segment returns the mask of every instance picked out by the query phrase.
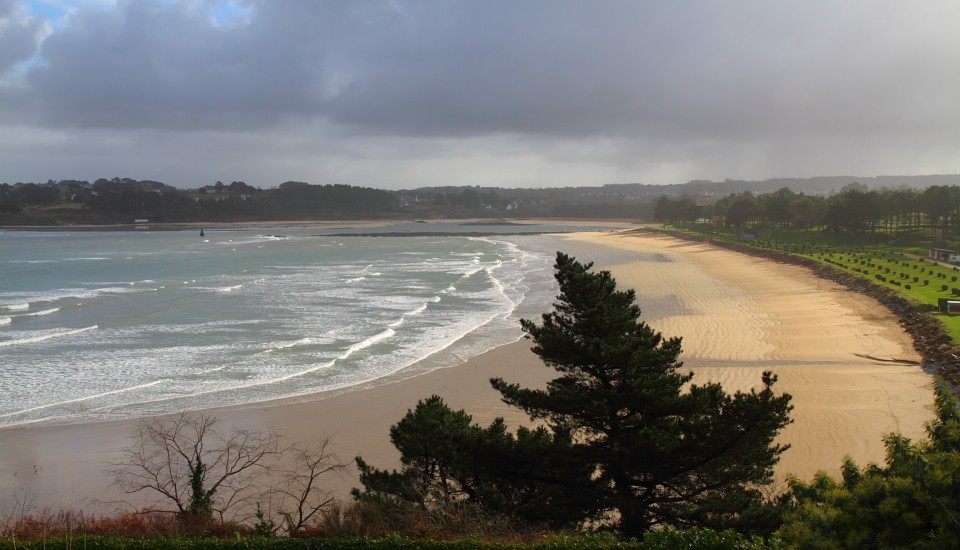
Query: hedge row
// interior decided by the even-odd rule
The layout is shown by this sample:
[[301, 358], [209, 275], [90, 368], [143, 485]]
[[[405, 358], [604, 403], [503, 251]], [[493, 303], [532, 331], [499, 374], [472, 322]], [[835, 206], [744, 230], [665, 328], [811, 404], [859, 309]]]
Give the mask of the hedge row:
[[525, 543], [470, 539], [446, 541], [393, 537], [382, 539], [352, 538], [270, 538], [240, 537], [229, 539], [164, 537], [138, 539], [111, 537], [86, 536], [23, 542], [6, 539], [0, 540], [0, 550], [68, 550], [72, 549], [111, 550], [366, 550], [464, 550], [472, 549], [491, 550], [671, 550], [676, 549], [699, 550], [780, 550], [784, 547], [778, 539], [765, 540], [758, 537], [748, 538], [733, 531], [718, 532], [705, 529], [693, 529], [679, 531], [669, 530], [648, 533], [643, 541], [619, 542], [609, 536], [549, 536], [537, 542]]

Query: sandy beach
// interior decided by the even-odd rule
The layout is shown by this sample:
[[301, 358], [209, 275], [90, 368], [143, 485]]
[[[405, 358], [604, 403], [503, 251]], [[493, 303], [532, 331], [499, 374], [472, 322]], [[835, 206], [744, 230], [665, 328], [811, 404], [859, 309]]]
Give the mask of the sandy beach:
[[[862, 463], [883, 460], [882, 436], [897, 429], [909, 437], [921, 437], [924, 422], [932, 416], [932, 378], [914, 363], [920, 359], [894, 317], [874, 301], [815, 277], [801, 267], [777, 264], [705, 245], [665, 237], [604, 233], [579, 233], [553, 238], [560, 248], [611, 271], [622, 286], [634, 288], [646, 321], [668, 336], [683, 336], [685, 365], [696, 373], [694, 382], [719, 381], [729, 390], [758, 387], [762, 370], [772, 370], [780, 377], [776, 389], [793, 395], [793, 422], [782, 435], [782, 441], [791, 445], [776, 471], [780, 480], [791, 473], [807, 479], [819, 468], [835, 473], [846, 453]], [[318, 394], [306, 399], [214, 411], [223, 428], [278, 429], [292, 442], [330, 437], [333, 451], [346, 461], [360, 454], [370, 463], [382, 467], [396, 467], [399, 458], [388, 440], [389, 427], [420, 399], [438, 393], [453, 407], [464, 408], [481, 424], [503, 415], [512, 426], [525, 420], [521, 412], [505, 407], [487, 383], [495, 375], [528, 386], [542, 385], [553, 376], [529, 350], [529, 344], [522, 340], [426, 375], [332, 395]], [[40, 506], [89, 506], [90, 500], [112, 501], [120, 498], [105, 468], [135, 426], [134, 420], [90, 425], [25, 427], [0, 431], [0, 507], [28, 491]], [[352, 473], [342, 479], [328, 479], [330, 489], [343, 498], [357, 483]]]

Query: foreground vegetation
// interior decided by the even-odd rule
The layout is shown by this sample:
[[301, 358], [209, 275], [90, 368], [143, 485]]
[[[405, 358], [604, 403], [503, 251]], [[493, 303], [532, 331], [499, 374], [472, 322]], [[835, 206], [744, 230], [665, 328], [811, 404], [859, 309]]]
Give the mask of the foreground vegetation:
[[[119, 487], [129, 492], [154, 492], [169, 505], [159, 509], [99, 518], [64, 512], [37, 515], [23, 504], [0, 518], [0, 548], [439, 548], [704, 548], [841, 548], [886, 547], [945, 548], [960, 545], [960, 414], [955, 400], [943, 384], [937, 387], [936, 418], [929, 424], [925, 441], [913, 442], [894, 433], [887, 437], [887, 463], [862, 467], [846, 460], [841, 481], [821, 472], [810, 482], [792, 478], [788, 493], [776, 496], [763, 490], [784, 447], [773, 440], [788, 420], [790, 396], [773, 394], [774, 377], [765, 372], [761, 392], [726, 394], [718, 384], [690, 385], [692, 375], [679, 373], [680, 339], [665, 339], [642, 321], [632, 291], [619, 291], [609, 272], [590, 272], [591, 266], [559, 253], [556, 264], [560, 293], [554, 310], [538, 322], [522, 321], [538, 355], [560, 375], [543, 390], [525, 389], [498, 379], [490, 381], [508, 403], [524, 409], [541, 427], [509, 431], [501, 419], [486, 427], [475, 425], [467, 411], [453, 411], [437, 396], [424, 399], [391, 429], [391, 439], [401, 454], [401, 470], [385, 472], [357, 458], [361, 484], [350, 503], [337, 503], [317, 490], [321, 477], [344, 467], [320, 445], [280, 449], [275, 435], [240, 431], [220, 437], [211, 418], [184, 416], [146, 421], [114, 467]], [[286, 454], [284, 470], [273, 459]]]
[[555, 265], [560, 292], [552, 313], [544, 314], [540, 324], [525, 319], [521, 325], [534, 344], [533, 351], [560, 375], [543, 390], [522, 388], [498, 378], [490, 381], [506, 403], [545, 423], [533, 430], [521, 427], [511, 434], [501, 419], [485, 428], [472, 424], [467, 412], [450, 410], [437, 396], [422, 401], [391, 430], [391, 439], [401, 454], [401, 471], [379, 471], [358, 458], [362, 489], [356, 497], [377, 503], [383, 510], [444, 509], [454, 501], [476, 506], [488, 514], [551, 528], [574, 528], [586, 524], [600, 525], [625, 537], [638, 537], [660, 526], [730, 528], [746, 533], [769, 534], [777, 527], [777, 514], [760, 490], [772, 481], [773, 466], [786, 448], [773, 440], [789, 421], [790, 397], [772, 392], [776, 377], [767, 371], [762, 377], [762, 390], [729, 394], [717, 383], [691, 384], [693, 373], [680, 373], [681, 338], [666, 338], [641, 321], [633, 290], [621, 291], [608, 271], [590, 272], [591, 264], [582, 264], [560, 252]]
[[677, 549], [700, 550], [778, 550], [784, 547], [777, 539], [765, 540], [756, 537], [748, 538], [732, 531], [716, 532], [708, 530], [691, 529], [684, 531], [667, 530], [651, 533], [641, 541], [618, 541], [612, 537], [583, 535], [550, 535], [534, 541], [485, 540], [481, 538], [469, 538], [457, 540], [437, 540], [394, 536], [380, 539], [358, 538], [314, 538], [304, 539], [246, 538], [236, 537], [224, 539], [198, 538], [130, 538], [85, 536], [28, 541], [0, 540], [0, 550], [52, 550], [78, 548], [87, 548], [105, 550], [153, 550], [170, 549], [193, 550], [242, 550], [253, 549], [276, 550], [466, 550], [470, 549], [491, 550], [672, 550]]

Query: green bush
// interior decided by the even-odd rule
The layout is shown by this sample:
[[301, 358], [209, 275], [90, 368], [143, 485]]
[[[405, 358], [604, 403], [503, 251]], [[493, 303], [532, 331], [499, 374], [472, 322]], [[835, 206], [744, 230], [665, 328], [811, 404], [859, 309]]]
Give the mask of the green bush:
[[960, 548], [960, 500], [956, 499], [960, 491], [960, 415], [956, 400], [944, 384], [936, 385], [936, 418], [927, 425], [927, 439], [915, 442], [895, 433], [884, 438], [887, 453], [884, 465], [871, 464], [863, 469], [847, 456], [842, 466], [840, 480], [820, 471], [809, 484], [794, 478], [789, 482], [796, 505], [786, 515], [780, 534], [790, 548]]

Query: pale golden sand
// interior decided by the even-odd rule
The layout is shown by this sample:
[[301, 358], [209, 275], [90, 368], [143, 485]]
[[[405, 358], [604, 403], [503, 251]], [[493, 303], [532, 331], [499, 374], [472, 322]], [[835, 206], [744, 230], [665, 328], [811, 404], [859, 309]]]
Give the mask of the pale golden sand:
[[[792, 444], [777, 470], [781, 480], [788, 471], [807, 479], [819, 468], [836, 473], [845, 453], [863, 463], [883, 460], [882, 435], [898, 429], [910, 437], [922, 436], [922, 424], [932, 416], [931, 377], [916, 366], [864, 359], [857, 354], [886, 359], [920, 360], [893, 316], [874, 301], [815, 277], [803, 268], [773, 263], [705, 245], [661, 237], [583, 233], [566, 236], [558, 245], [611, 270], [622, 286], [634, 287], [647, 321], [666, 334], [684, 337], [684, 362], [696, 372], [695, 381], [715, 380], [734, 390], [758, 386], [762, 370], [772, 370], [781, 378], [776, 388], [794, 395], [794, 423], [782, 434], [782, 441]], [[381, 467], [396, 466], [398, 457], [389, 442], [387, 429], [420, 399], [438, 393], [452, 406], [466, 408], [481, 424], [503, 415], [511, 425], [524, 421], [522, 414], [503, 405], [486, 381], [495, 375], [530, 387], [544, 384], [553, 374], [531, 353], [525, 340], [490, 351], [453, 368], [336, 395], [316, 395], [303, 402], [278, 402], [214, 412], [225, 428], [282, 429], [290, 442], [330, 436], [334, 451], [346, 460], [358, 455]], [[0, 431], [0, 506], [19, 490], [30, 489], [42, 505], [79, 505], [85, 497], [111, 501], [120, 496], [107, 488], [110, 479], [103, 469], [135, 425], [132, 421], [73, 426], [33, 427]], [[330, 488], [342, 497], [357, 483], [352, 473], [343, 480], [329, 480]]]
[[776, 470], [780, 479], [790, 472], [807, 479], [820, 468], [836, 473], [845, 453], [862, 463], [883, 461], [882, 436], [895, 430], [914, 438], [923, 437], [923, 424], [932, 417], [932, 377], [917, 366], [871, 360], [860, 356], [911, 361], [921, 360], [894, 316], [875, 301], [836, 284], [816, 277], [802, 267], [775, 263], [703, 244], [659, 236], [613, 235], [582, 234], [567, 237], [578, 241], [660, 255], [660, 262], [638, 262], [606, 266], [622, 285], [636, 289], [641, 308], [645, 298], [673, 298], [677, 309], [650, 323], [667, 336], [683, 336], [684, 362], [695, 371], [694, 381], [719, 381], [730, 391], [759, 386], [761, 371], [772, 370], [780, 379], [775, 389], [793, 395], [793, 424], [785, 429], [780, 440], [791, 445]]

